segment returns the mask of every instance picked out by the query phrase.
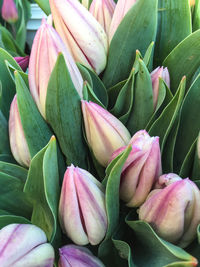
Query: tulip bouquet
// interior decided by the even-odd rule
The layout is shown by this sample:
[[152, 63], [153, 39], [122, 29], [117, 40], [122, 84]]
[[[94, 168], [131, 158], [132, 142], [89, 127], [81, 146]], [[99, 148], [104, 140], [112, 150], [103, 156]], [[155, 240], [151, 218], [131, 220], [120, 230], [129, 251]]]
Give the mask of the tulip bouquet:
[[28, 58], [14, 59], [6, 49], [0, 48], [0, 229], [0, 267], [50, 267], [54, 266], [65, 267], [136, 266], [140, 267], [185, 266], [197, 266], [200, 258], [200, 121], [197, 117], [200, 112], [200, 1], [178, 0], [86, 0], [36, 0], [49, 17], [44, 19], [36, 34], [31, 51], [28, 69], [26, 72]]

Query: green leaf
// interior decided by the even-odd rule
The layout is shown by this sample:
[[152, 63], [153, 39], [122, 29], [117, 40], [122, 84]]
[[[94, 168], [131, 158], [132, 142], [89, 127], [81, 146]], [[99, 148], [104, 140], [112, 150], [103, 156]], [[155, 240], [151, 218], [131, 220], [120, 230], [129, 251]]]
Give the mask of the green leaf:
[[14, 164], [1, 161], [0, 162], [0, 172], [15, 177], [19, 179], [24, 183], [25, 183], [27, 177], [28, 171], [24, 168], [18, 165], [16, 165]]
[[57, 159], [56, 142], [55, 137], [52, 137], [48, 145], [38, 152], [32, 160], [31, 163], [26, 184], [25, 183], [24, 191], [30, 199], [33, 205], [33, 212], [31, 222], [36, 225], [43, 229], [46, 234], [49, 241], [58, 247], [60, 244], [60, 227], [59, 229], [57, 218], [59, 198], [60, 192], [59, 183], [58, 166]]
[[1, 139], [0, 146], [0, 154], [11, 154], [10, 149], [10, 145], [8, 131], [8, 125], [7, 121], [1, 111], [0, 109], [0, 141]]
[[112, 109], [114, 106], [116, 102], [118, 96], [121, 90], [126, 83], [127, 82], [127, 78], [126, 80], [120, 82], [114, 86], [108, 89], [109, 101], [109, 109]]
[[195, 153], [193, 166], [192, 175], [189, 177], [193, 180], [196, 180], [200, 178], [200, 156], [199, 154], [200, 150], [199, 152], [200, 142], [200, 132], [197, 139], [196, 151]]
[[35, 1], [46, 14], [47, 15], [49, 15], [51, 12], [49, 2], [49, 0], [35, 0]]
[[190, 177], [191, 175], [191, 173], [193, 165], [195, 153], [197, 140], [196, 139], [189, 149], [184, 159], [179, 172], [179, 176], [184, 178], [186, 177]]
[[14, 224], [12, 223], [19, 224], [31, 224], [31, 222], [25, 218], [20, 216], [8, 215], [0, 215], [0, 229], [1, 229], [6, 226], [10, 224]]
[[110, 246], [110, 241], [111, 237], [117, 226], [119, 221], [119, 193], [120, 179], [123, 166], [131, 150], [131, 146], [128, 146], [126, 150], [120, 155], [117, 160], [114, 160], [114, 167], [112, 163], [112, 168], [109, 172], [109, 175], [107, 180], [105, 197], [106, 195], [106, 206], [108, 221], [108, 227], [105, 239], [104, 240], [99, 247], [99, 257], [100, 257], [106, 260], [109, 256], [109, 250], [104, 249], [108, 246], [109, 248]]
[[191, 146], [197, 137], [199, 133], [200, 129], [200, 122], [197, 118], [197, 114], [199, 114], [200, 112], [200, 75], [198, 75], [198, 76], [194, 82], [191, 86], [185, 97], [182, 108], [181, 112], [181, 116], [179, 129], [176, 142], [175, 153], [175, 163], [174, 161], [176, 171], [179, 171], [184, 159]]
[[135, 70], [133, 69], [129, 77], [124, 85], [121, 89], [119, 93], [114, 106], [110, 111], [111, 113], [122, 121], [123, 124], [126, 124], [127, 121], [133, 104], [134, 83], [135, 77]]
[[46, 114], [47, 120], [53, 129], [57, 137], [63, 153], [64, 153], [67, 158], [67, 163], [70, 164], [72, 163], [77, 166], [81, 167], [86, 168], [86, 155], [87, 151], [84, 142], [82, 131], [82, 122], [81, 103], [80, 98], [73, 84], [63, 56], [61, 53], [58, 58], [50, 78], [47, 91], [46, 106]]
[[195, 31], [199, 29], [200, 27], [200, 0], [195, 0], [194, 13], [193, 11], [192, 21], [192, 25], [193, 31]]
[[101, 106], [105, 109], [107, 108], [100, 102], [100, 101], [95, 94], [92, 88], [88, 82], [86, 81], [85, 80], [83, 87], [83, 99], [87, 101], [91, 101]]
[[190, 34], [192, 33], [191, 16], [190, 8], [188, 0], [158, 0], [158, 25], [157, 38], [155, 48], [155, 58], [154, 58], [156, 66], [161, 65], [163, 60], [167, 57], [170, 52], [184, 39]]
[[0, 108], [2, 112], [6, 119], [8, 119], [9, 115], [9, 108], [15, 94], [15, 85], [8, 71], [5, 61], [6, 60], [18, 70], [22, 70], [21, 69], [17, 63], [9, 53], [4, 50], [5, 49], [0, 48], [0, 78], [2, 91], [1, 94], [2, 94], [0, 100]]
[[186, 252], [182, 249], [160, 238], [154, 231], [149, 224], [143, 221], [132, 221], [130, 215], [126, 218], [126, 222], [133, 231], [133, 238], [135, 238], [134, 247], [134, 253], [133, 258], [136, 266], [140, 267], [159, 267], [178, 262], [183, 261], [188, 264], [190, 263], [192, 265], [196, 260], [195, 258]]
[[18, 107], [22, 124], [24, 131], [25, 136], [28, 146], [31, 157], [31, 158], [40, 150], [47, 144], [52, 134], [49, 128], [41, 115], [38, 110], [35, 103], [32, 98], [26, 84], [24, 80], [26, 76], [22, 77], [20, 73], [16, 71], [15, 73], [16, 85], [17, 95], [17, 99]]
[[[121, 81], [127, 78], [131, 70], [134, 60], [135, 51], [138, 49], [144, 55], [146, 51], [151, 42], [155, 40], [156, 31], [157, 23], [157, 0], [140, 0], [129, 10], [120, 24], [112, 39], [109, 49], [108, 62], [103, 77], [103, 81], [107, 88], [112, 86]], [[143, 14], [139, 16], [138, 14]]]
[[134, 96], [132, 109], [127, 123], [127, 127], [131, 134], [132, 135], [139, 130], [145, 128], [154, 111], [153, 102], [153, 94], [152, 83], [150, 75], [146, 66], [143, 61], [139, 58], [139, 70], [137, 74], [136, 73], [135, 81]]
[[178, 90], [173, 98], [163, 111], [159, 117], [150, 128], [149, 133], [152, 136], [159, 136], [160, 140], [161, 151], [163, 150], [165, 143], [170, 132], [177, 117], [181, 107], [183, 98], [184, 96], [186, 79], [187, 78], [183, 77]]
[[6, 173], [5, 170], [0, 171], [0, 209], [6, 210], [7, 211], [15, 215], [18, 215], [23, 216], [27, 218], [30, 218], [32, 208], [25, 193], [23, 191], [24, 182], [22, 177], [19, 178], [12, 175], [11, 171]]
[[79, 63], [77, 63], [79, 69], [82, 75], [84, 81], [87, 81], [93, 90], [95, 95], [106, 108], [107, 108], [108, 104], [108, 96], [107, 91], [104, 85], [100, 79], [95, 73], [95, 72], [89, 69], [85, 66]]
[[199, 58], [200, 50], [200, 41], [199, 43], [200, 35], [200, 30], [197, 31], [191, 34], [175, 47], [165, 60], [164, 59], [163, 65], [167, 67], [169, 71], [170, 75], [170, 81], [171, 85], [170, 86], [172, 93], [175, 93], [177, 88], [180, 81], [184, 75], [187, 77], [187, 88], [189, 88], [191, 83], [192, 78], [200, 64], [200, 56]]
[[0, 161], [11, 163], [14, 163], [15, 165], [16, 162], [12, 156], [7, 154], [0, 154]]

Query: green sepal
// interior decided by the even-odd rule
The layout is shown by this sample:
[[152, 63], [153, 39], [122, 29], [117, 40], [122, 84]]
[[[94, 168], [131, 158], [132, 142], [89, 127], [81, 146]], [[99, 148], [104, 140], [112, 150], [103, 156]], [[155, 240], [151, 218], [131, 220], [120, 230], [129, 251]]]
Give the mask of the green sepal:
[[50, 78], [47, 91], [46, 104], [46, 114], [47, 120], [53, 129], [57, 137], [62, 151], [67, 159], [67, 163], [69, 166], [72, 162], [76, 166], [86, 168], [87, 166], [86, 162], [87, 152], [82, 132], [82, 121], [81, 104], [80, 97], [74, 86], [70, 76], [70, 74], [66, 65], [65, 60], [62, 54], [60, 54], [53, 70]]
[[27, 81], [25, 82], [26, 75], [25, 73], [23, 78], [20, 73], [16, 70], [15, 75], [17, 95], [17, 102], [21, 120], [22, 125], [27, 143], [31, 157], [31, 158], [40, 150], [47, 144], [52, 134], [48, 126], [39, 112], [33, 99], [27, 87]]
[[60, 193], [59, 180], [58, 168], [57, 153], [56, 140], [54, 136], [53, 136], [47, 145], [40, 151], [35, 155], [31, 162], [30, 169], [29, 169], [27, 181], [24, 187], [24, 191], [28, 196], [30, 201], [33, 205], [33, 211], [31, 219], [32, 223], [43, 229], [46, 234], [48, 239], [54, 246], [59, 247], [60, 245], [60, 228], [58, 224], [58, 206]]
[[184, 75], [187, 77], [187, 86], [185, 87], [189, 88], [191, 84], [192, 78], [200, 64], [200, 59], [199, 55], [200, 51], [200, 41], [199, 43], [200, 35], [200, 30], [198, 30], [191, 34], [176, 46], [171, 52], [165, 59], [162, 66], [166, 66], [168, 68], [170, 75], [170, 88], [173, 94], [174, 93], [175, 93], [177, 88], [180, 81]]
[[[110, 44], [109, 51], [107, 66], [103, 75], [103, 81], [107, 88], [108, 88], [123, 80], [127, 78], [132, 68], [134, 60], [135, 52], [138, 49], [144, 55], [146, 51], [151, 42], [155, 40], [157, 23], [157, 0], [140, 0], [129, 10], [121, 22], [116, 31], [114, 35]], [[143, 14], [139, 17], [138, 14]]]

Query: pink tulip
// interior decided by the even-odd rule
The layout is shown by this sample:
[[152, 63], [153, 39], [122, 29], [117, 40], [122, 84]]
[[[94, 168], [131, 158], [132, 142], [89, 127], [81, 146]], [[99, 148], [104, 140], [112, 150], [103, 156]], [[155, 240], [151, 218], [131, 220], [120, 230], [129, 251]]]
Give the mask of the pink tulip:
[[98, 161], [101, 165], [106, 167], [113, 152], [122, 146], [127, 145], [130, 140], [131, 136], [126, 128], [119, 120], [106, 110], [98, 105], [92, 102], [82, 101], [82, 110], [84, 121], [86, 135], [88, 143], [94, 155]]
[[10, 110], [9, 123], [9, 131], [10, 145], [12, 153], [15, 159], [20, 165], [24, 166], [29, 167], [31, 158], [30, 155], [27, 143], [25, 137], [23, 129], [21, 122], [21, 120], [17, 104], [17, 97], [16, 94], [11, 104]]
[[112, 18], [116, 4], [115, 3], [113, 0], [93, 0], [92, 2], [89, 10], [90, 12], [102, 26], [104, 29], [107, 35], [108, 35]]
[[17, 267], [49, 267], [53, 267], [54, 261], [54, 250], [52, 246], [48, 242], [47, 244], [47, 239], [45, 233], [41, 229], [34, 225], [28, 224], [10, 224], [0, 229], [0, 267], [11, 267], [9, 266]]
[[114, 13], [112, 19], [110, 27], [109, 36], [109, 41], [110, 43], [119, 25], [126, 14], [130, 9], [137, 1], [138, 0], [118, 0]]
[[[127, 206], [132, 207], [139, 207], [146, 199], [154, 184], [158, 178], [161, 173], [161, 159], [159, 141], [159, 137], [150, 137], [148, 133], [144, 129], [135, 134], [129, 142], [132, 146], [132, 150], [123, 168], [121, 177], [120, 192], [120, 196], [123, 201], [125, 201]], [[120, 149], [116, 150], [113, 154], [111, 159], [113, 159], [126, 149], [126, 147], [121, 147]]]
[[162, 78], [165, 82], [169, 89], [170, 87], [170, 78], [169, 73], [167, 67], [165, 68], [161, 67], [157, 67], [152, 73], [151, 71], [151, 76], [153, 91], [153, 99], [154, 109], [155, 109], [157, 104], [159, 92], [159, 78]]
[[105, 206], [105, 201], [104, 188], [102, 184], [97, 180], [88, 172], [80, 168], [72, 166], [68, 167], [65, 173], [62, 187], [59, 208], [59, 215], [61, 226], [63, 230], [74, 243], [80, 245], [85, 245], [89, 243], [93, 245], [96, 245], [100, 243], [104, 237], [107, 230], [107, 218]]
[[73, 59], [59, 36], [53, 27], [44, 20], [41, 26], [37, 32], [34, 40], [31, 52], [29, 66], [29, 80], [30, 90], [33, 97], [43, 117], [46, 118], [46, 113], [45, 109], [46, 101], [46, 97], [48, 84], [51, 73], [54, 67], [58, 56], [61, 51], [64, 56], [72, 81], [81, 98], [82, 96], [82, 91], [83, 81], [80, 73]]
[[25, 73], [26, 69], [27, 70], [29, 62], [29, 56], [24, 56], [26, 57], [16, 57], [14, 58], [19, 65]]
[[95, 70], [97, 74], [101, 73], [106, 66], [108, 45], [107, 38], [103, 28], [83, 5], [77, 0], [50, 0], [50, 5], [56, 29], [76, 61], [81, 63], [91, 69]]
[[3, 0], [2, 8], [1, 10], [1, 14], [4, 20], [10, 23], [15, 23], [18, 19], [18, 13], [15, 2], [13, 1], [15, 0]]
[[144, 204], [140, 207], [139, 212], [139, 219], [148, 222], [154, 229], [157, 234], [162, 238], [181, 247], [185, 248], [193, 241], [196, 236], [197, 231], [197, 227], [200, 222], [200, 191], [194, 183], [188, 179], [183, 179], [176, 177], [171, 174], [167, 177], [162, 175], [159, 179], [159, 183], [167, 185], [162, 189], [156, 189], [151, 192]]
[[104, 265], [97, 257], [93, 256], [93, 255], [87, 248], [79, 246], [73, 245], [67, 245], [59, 249], [60, 257], [59, 263], [59, 267], [104, 267]]

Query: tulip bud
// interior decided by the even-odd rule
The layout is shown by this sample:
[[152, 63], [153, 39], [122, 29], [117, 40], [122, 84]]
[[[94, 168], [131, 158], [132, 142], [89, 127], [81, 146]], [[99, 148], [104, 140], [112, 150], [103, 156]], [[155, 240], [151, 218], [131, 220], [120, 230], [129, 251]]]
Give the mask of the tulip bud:
[[29, 80], [30, 90], [33, 97], [41, 113], [44, 118], [46, 117], [45, 107], [47, 90], [49, 79], [52, 71], [54, 67], [59, 53], [62, 52], [64, 57], [73, 83], [81, 98], [82, 96], [82, 91], [83, 81], [80, 73], [72, 57], [64, 45], [61, 39], [53, 27], [50, 25], [43, 18], [43, 23], [37, 32], [34, 40], [31, 52], [29, 66]]
[[155, 109], [157, 104], [159, 92], [159, 78], [162, 78], [165, 82], [169, 89], [170, 87], [170, 80], [169, 73], [167, 67], [165, 68], [161, 67], [157, 67], [152, 73], [151, 71], [151, 76], [153, 91], [153, 99], [154, 109]]
[[191, 8], [192, 7], [195, 5], [195, 0], [189, 0], [189, 4]]
[[54, 249], [50, 244], [46, 243], [47, 239], [45, 233], [41, 229], [34, 225], [28, 224], [9, 224], [0, 230], [0, 266], [5, 267], [9, 267], [11, 266], [16, 267], [20, 267], [24, 266], [29, 267], [53, 267], [54, 259]]
[[112, 18], [116, 4], [115, 3], [113, 0], [93, 0], [92, 2], [89, 10], [90, 12], [102, 26], [104, 29], [107, 35], [108, 35]]
[[117, 4], [115, 8], [111, 23], [110, 27], [109, 36], [109, 41], [110, 43], [112, 39], [114, 34], [122, 20], [131, 7], [138, 1], [136, 0], [118, 0]]
[[1, 12], [2, 16], [4, 20], [10, 23], [15, 23], [18, 19], [18, 13], [15, 2], [13, 1], [15, 0], [3, 0], [3, 2]]
[[82, 109], [84, 120], [85, 130], [88, 143], [94, 155], [98, 161], [101, 165], [106, 167], [113, 152], [122, 146], [127, 145], [131, 137], [128, 131], [124, 125], [116, 118], [110, 113], [106, 110], [95, 103], [91, 102], [82, 101]]
[[[139, 207], [146, 199], [152, 187], [158, 178], [161, 173], [161, 159], [159, 143], [159, 137], [150, 137], [148, 133], [144, 130], [140, 130], [134, 135], [129, 143], [132, 145], [132, 150], [127, 159], [125, 163], [122, 171], [120, 187], [120, 198], [127, 203], [126, 205], [130, 207]], [[127, 147], [123, 147], [114, 152], [111, 159], [113, 159], [121, 153]]]
[[10, 107], [9, 126], [9, 131], [10, 145], [12, 153], [15, 159], [20, 165], [24, 166], [29, 167], [31, 158], [30, 155], [27, 143], [25, 137], [23, 129], [21, 122], [21, 120], [17, 104], [17, 96], [15, 95]]
[[78, 0], [50, 0], [50, 5], [56, 29], [76, 61], [81, 63], [91, 69], [95, 70], [97, 74], [101, 73], [106, 66], [108, 45], [107, 41], [107, 37], [102, 27], [83, 5], [82, 6]]
[[60, 257], [59, 263], [59, 267], [67, 267], [71, 266], [76, 267], [104, 267], [104, 265], [97, 257], [93, 256], [93, 255], [87, 248], [74, 245], [67, 245], [59, 249]]
[[[162, 189], [157, 189], [153, 190], [143, 205], [139, 208], [139, 219], [148, 222], [154, 229], [157, 234], [162, 238], [183, 248], [187, 247], [194, 239], [196, 237], [197, 227], [200, 222], [200, 192], [196, 185], [191, 181], [187, 178], [188, 179], [180, 179], [173, 182], [168, 185]], [[170, 173], [170, 177], [173, 178], [172, 176]], [[161, 175], [161, 181], [163, 178]]]
[[84, 245], [89, 243], [95, 245], [100, 243], [104, 237], [107, 229], [107, 218], [105, 206], [105, 201], [104, 188], [102, 184], [97, 180], [88, 172], [80, 168], [72, 166], [68, 167], [65, 173], [62, 187], [59, 208], [59, 215], [61, 226], [63, 230], [69, 237], [75, 243], [79, 245]]
[[14, 58], [19, 65], [25, 73], [26, 69], [27, 70], [29, 62], [29, 56], [24, 56], [26, 57], [16, 57]]

